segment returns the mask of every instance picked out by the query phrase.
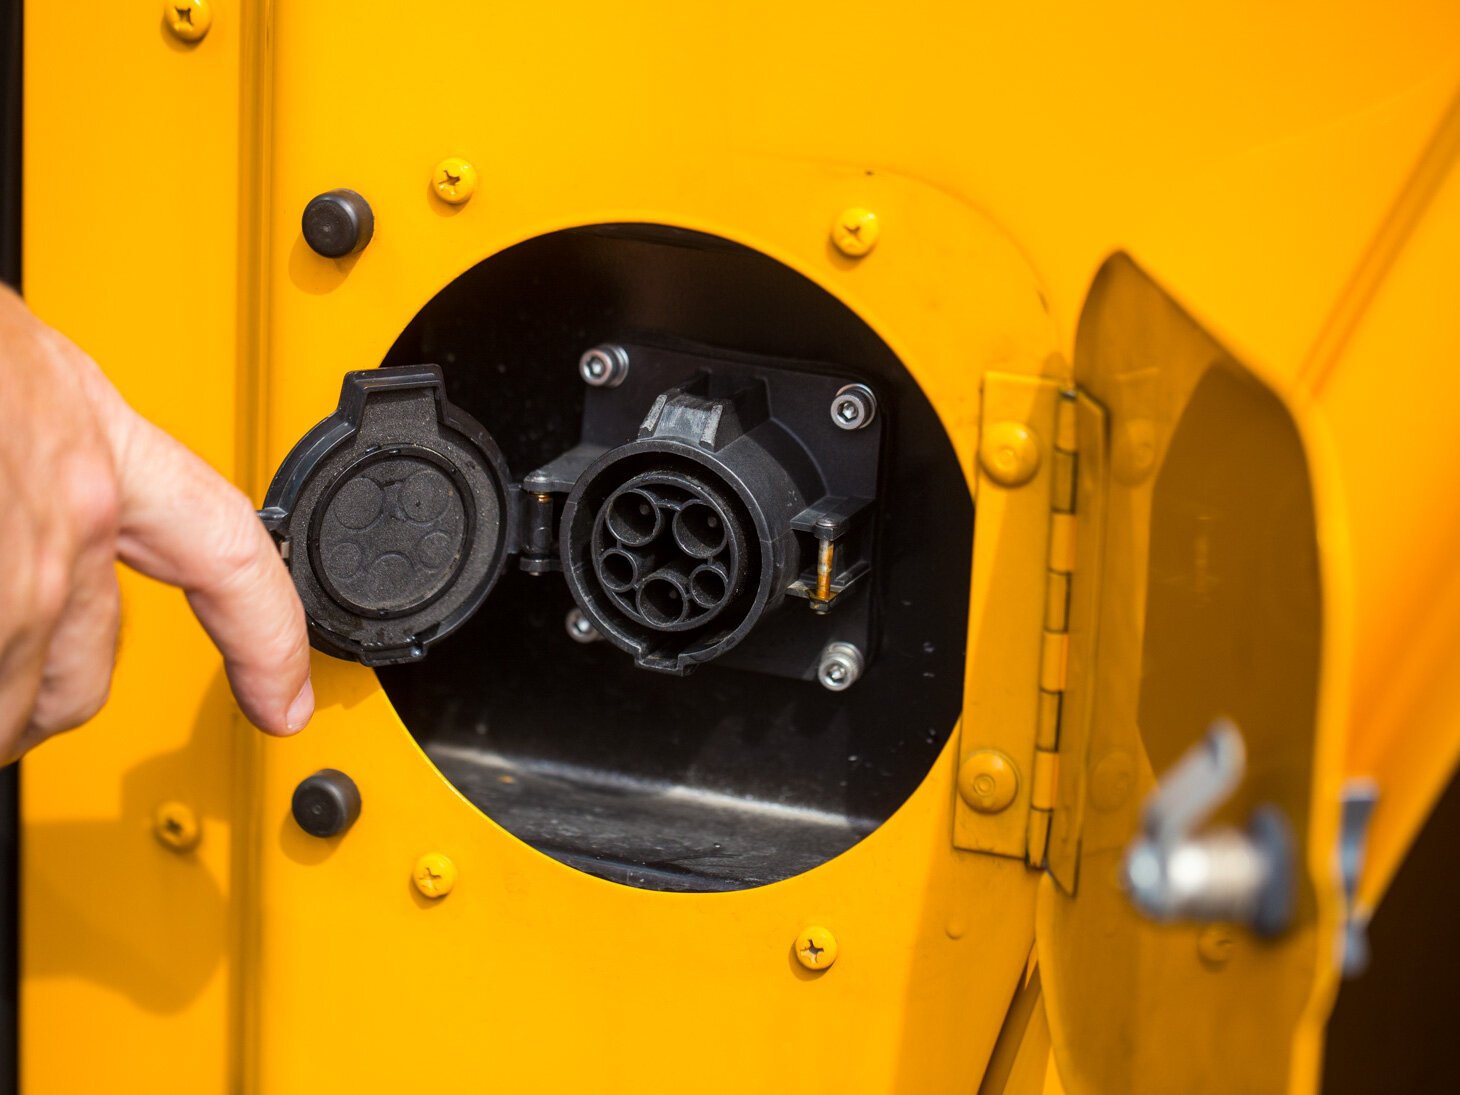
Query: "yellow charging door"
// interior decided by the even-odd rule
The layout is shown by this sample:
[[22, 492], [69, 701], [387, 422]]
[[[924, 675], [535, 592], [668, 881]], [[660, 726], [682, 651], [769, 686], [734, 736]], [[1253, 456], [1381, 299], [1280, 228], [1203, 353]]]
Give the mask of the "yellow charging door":
[[[1129, 258], [1119, 254], [1107, 261], [1094, 281], [1077, 333], [1075, 373], [1082, 397], [1076, 525], [1079, 541], [1071, 601], [1070, 672], [1048, 867], [1038, 901], [1037, 944], [1057, 1064], [1070, 1093], [1268, 1092], [1315, 1089], [1322, 1009], [1334, 979], [1338, 891], [1333, 874], [1339, 798], [1334, 702], [1344, 617], [1324, 578], [1342, 541], [1323, 504], [1304, 415], [1209, 334]], [[1241, 732], [1248, 760], [1241, 783], [1207, 824], [1242, 828], [1260, 808], [1276, 809], [1292, 833], [1291, 918], [1284, 931], [1268, 939], [1241, 925], [1192, 921], [1159, 924], [1134, 910], [1122, 869], [1127, 851], [1141, 830], [1143, 805], [1156, 782], [1220, 719], [1229, 719]]]

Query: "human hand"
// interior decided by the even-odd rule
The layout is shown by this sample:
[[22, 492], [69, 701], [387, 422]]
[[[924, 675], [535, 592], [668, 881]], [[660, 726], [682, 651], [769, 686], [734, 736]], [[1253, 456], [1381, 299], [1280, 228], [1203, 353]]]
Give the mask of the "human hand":
[[314, 711], [304, 613], [286, 569], [248, 499], [184, 446], [136, 414], [83, 351], [35, 318], [13, 292], [0, 289], [0, 498], [4, 505], [4, 552], [0, 559], [0, 763], [9, 762], [40, 741], [89, 720], [106, 701], [115, 659], [120, 607], [115, 560], [183, 590], [198, 619], [224, 656], [228, 678], [244, 714], [259, 728], [283, 735], [303, 727]]

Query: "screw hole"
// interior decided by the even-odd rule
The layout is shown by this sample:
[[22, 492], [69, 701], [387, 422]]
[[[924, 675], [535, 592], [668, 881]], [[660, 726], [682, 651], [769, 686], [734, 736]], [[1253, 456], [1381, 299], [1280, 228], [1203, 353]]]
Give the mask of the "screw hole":
[[615, 592], [626, 592], [631, 588], [637, 576], [638, 564], [632, 555], [622, 550], [614, 549], [604, 553], [599, 561], [600, 579], [607, 588]]

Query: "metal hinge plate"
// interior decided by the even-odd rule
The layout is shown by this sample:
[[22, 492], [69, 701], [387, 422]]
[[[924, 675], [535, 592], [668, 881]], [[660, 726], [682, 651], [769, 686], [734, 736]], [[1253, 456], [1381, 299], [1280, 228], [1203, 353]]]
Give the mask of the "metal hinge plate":
[[[978, 475], [968, 696], [959, 740], [960, 792], [955, 803], [954, 844], [960, 848], [1023, 859], [1036, 868], [1051, 866], [1051, 849], [1061, 855], [1077, 845], [1083, 734], [1067, 729], [1073, 711], [1068, 695], [1072, 658], [1083, 665], [1083, 652], [1072, 649], [1093, 631], [1093, 606], [1083, 603], [1077, 571], [1095, 546], [1080, 543], [1082, 509], [1098, 509], [1082, 479], [1082, 453], [1103, 444], [1103, 419], [1097, 406], [1059, 380], [989, 372], [984, 378]], [[992, 753], [1013, 772], [1013, 796], [974, 794], [976, 772], [986, 780]], [[1082, 751], [1078, 758], [1063, 755], [1072, 744]]]

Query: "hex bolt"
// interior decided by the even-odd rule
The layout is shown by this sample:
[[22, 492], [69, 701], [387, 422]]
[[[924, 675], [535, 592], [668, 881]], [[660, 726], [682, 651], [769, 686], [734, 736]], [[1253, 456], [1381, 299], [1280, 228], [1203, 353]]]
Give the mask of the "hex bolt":
[[839, 950], [837, 941], [831, 930], [819, 925], [811, 925], [802, 930], [796, 941], [794, 949], [797, 960], [806, 969], [818, 972], [828, 969], [837, 959]]
[[367, 201], [354, 190], [339, 188], [318, 195], [307, 204], [302, 216], [301, 226], [304, 239], [311, 249], [323, 257], [341, 258], [362, 250], [372, 238], [374, 223], [373, 212]]
[[436, 197], [450, 205], [460, 205], [469, 201], [475, 192], [478, 178], [477, 171], [471, 163], [459, 157], [450, 157], [439, 162], [434, 168], [432, 178], [432, 190]]
[[417, 860], [412, 873], [412, 880], [417, 890], [425, 897], [432, 899], [445, 898], [452, 890], [457, 880], [458, 870], [453, 861], [444, 854], [432, 852], [423, 855]]
[[292, 796], [291, 809], [294, 819], [303, 831], [314, 837], [329, 838], [345, 833], [358, 819], [361, 809], [361, 796], [357, 786], [349, 776], [337, 769], [324, 769], [316, 772], [299, 783]]
[[210, 3], [206, 0], [167, 0], [163, 6], [164, 20], [170, 32], [179, 40], [189, 43], [195, 43], [202, 40], [207, 34], [211, 26], [213, 16]]
[[858, 680], [863, 671], [865, 663], [861, 652], [854, 644], [843, 642], [834, 642], [827, 645], [822, 652], [817, 669], [817, 679], [822, 686], [831, 691], [838, 692], [848, 689]]
[[579, 364], [580, 374], [585, 383], [592, 387], [615, 388], [622, 384], [628, 375], [629, 357], [626, 348], [616, 344], [604, 344], [593, 348], [584, 353]]
[[589, 644], [597, 641], [602, 637], [581, 608], [574, 607], [567, 612], [565, 619], [565, 628], [569, 636], [576, 642], [583, 644]]
[[866, 256], [876, 245], [881, 230], [876, 213], [863, 207], [851, 207], [841, 212], [833, 223], [831, 234], [832, 243], [840, 253], [849, 258], [857, 259]]
[[830, 412], [832, 420], [838, 428], [850, 431], [863, 429], [871, 423], [876, 415], [877, 401], [873, 391], [865, 385], [857, 383], [844, 386], [837, 391], [830, 405]]
[[176, 852], [183, 853], [190, 851], [199, 844], [201, 836], [200, 825], [195, 811], [188, 805], [175, 801], [166, 801], [156, 807], [153, 817], [154, 834], [163, 845]]

